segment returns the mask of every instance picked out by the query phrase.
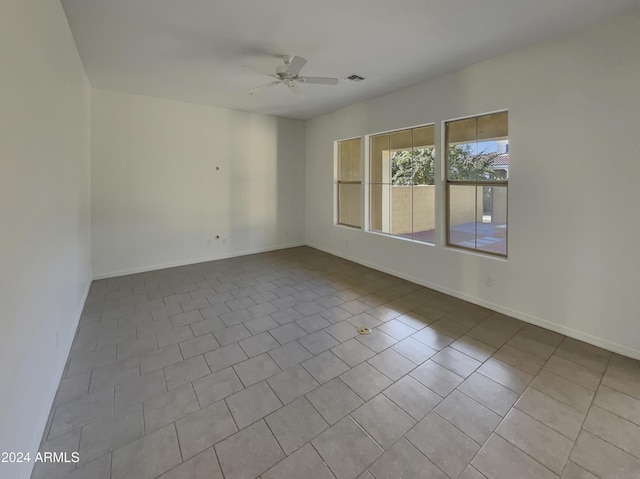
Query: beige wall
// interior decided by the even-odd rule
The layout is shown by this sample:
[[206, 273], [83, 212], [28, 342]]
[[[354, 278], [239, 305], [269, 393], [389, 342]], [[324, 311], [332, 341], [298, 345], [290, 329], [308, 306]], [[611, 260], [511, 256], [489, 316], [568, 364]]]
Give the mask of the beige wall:
[[[397, 235], [409, 233], [413, 231], [427, 231], [435, 228], [435, 187], [431, 185], [420, 185], [416, 186], [391, 186], [391, 230], [384, 232]], [[478, 209], [478, 218], [482, 218], [482, 189], [477, 190], [477, 204], [474, 200], [474, 189], [470, 187], [466, 188], [453, 188], [451, 199], [451, 224], [472, 223], [476, 218], [476, 204]], [[493, 196], [493, 216], [490, 222], [501, 224], [507, 222], [506, 202], [502, 197], [507, 195], [507, 188], [495, 188]], [[380, 192], [380, 186], [370, 188], [371, 202], [371, 218], [370, 229], [378, 231], [382, 230], [381, 210], [380, 203], [383, 196]]]
[[414, 231], [423, 231], [435, 228], [434, 213], [435, 191], [433, 185], [418, 185], [413, 187], [409, 186], [393, 186], [391, 197], [391, 234], [405, 234]]
[[[370, 229], [398, 235], [435, 229], [435, 187], [431, 185], [403, 186], [383, 186], [391, 189], [390, 231], [383, 231], [382, 224], [381, 200], [388, 195], [383, 195], [380, 185], [372, 185], [370, 189], [371, 203], [370, 210], [371, 216]], [[478, 188], [476, 201], [474, 201], [474, 189], [470, 187], [453, 188], [450, 205], [451, 217], [451, 224], [462, 224], [476, 221], [476, 204], [478, 217], [482, 218], [482, 189]], [[493, 225], [506, 223], [507, 216], [506, 203], [502, 197], [507, 195], [506, 188], [495, 188], [494, 193], [494, 206], [492, 220]]]

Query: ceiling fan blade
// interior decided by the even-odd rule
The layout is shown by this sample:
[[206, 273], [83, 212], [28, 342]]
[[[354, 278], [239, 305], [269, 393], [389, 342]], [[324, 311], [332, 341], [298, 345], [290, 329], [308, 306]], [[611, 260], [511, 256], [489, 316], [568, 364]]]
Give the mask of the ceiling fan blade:
[[290, 91], [299, 99], [304, 99], [305, 95], [301, 88], [295, 82], [291, 82], [288, 86]]
[[298, 80], [302, 83], [315, 84], [334, 85], [338, 85], [338, 78], [318, 77], [299, 77]]
[[256, 87], [248, 91], [251, 96], [260, 91], [279, 84], [282, 82], [279, 79], [278, 81], [270, 82]]
[[265, 72], [251, 67], [245, 66], [240, 66], [245, 69], [261, 75], [268, 76], [274, 78], [279, 78], [274, 74]]
[[294, 56], [290, 61], [285, 71], [286, 74], [296, 75], [308, 61], [302, 57]]

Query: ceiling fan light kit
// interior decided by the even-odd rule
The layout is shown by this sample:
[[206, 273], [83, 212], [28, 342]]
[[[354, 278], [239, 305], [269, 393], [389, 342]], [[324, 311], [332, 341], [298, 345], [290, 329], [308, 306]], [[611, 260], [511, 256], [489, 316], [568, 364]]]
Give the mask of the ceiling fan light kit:
[[253, 95], [258, 92], [279, 84], [283, 84], [288, 87], [291, 92], [301, 99], [304, 95], [299, 86], [300, 83], [326, 85], [338, 85], [338, 78], [299, 76], [300, 70], [304, 67], [307, 62], [305, 58], [297, 56], [284, 56], [283, 59], [284, 64], [277, 67], [275, 74], [264, 73], [249, 67], [245, 67], [256, 72], [277, 79], [274, 81], [260, 85], [250, 90], [248, 94]]

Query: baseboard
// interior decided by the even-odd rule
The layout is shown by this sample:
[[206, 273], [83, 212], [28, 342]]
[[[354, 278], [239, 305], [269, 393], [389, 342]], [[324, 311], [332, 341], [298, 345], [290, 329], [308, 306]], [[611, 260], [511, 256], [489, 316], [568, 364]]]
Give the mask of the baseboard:
[[331, 254], [364, 266], [398, 277], [443, 293], [518, 319], [593, 345], [628, 357], [640, 360], [640, 350], [603, 339], [575, 329], [560, 325], [556, 323], [515, 310], [454, 290], [439, 285], [398, 271], [380, 266], [311, 242], [305, 242], [306, 246]]
[[111, 272], [95, 274], [93, 276], [93, 280], [97, 280], [153, 271], [169, 268], [189, 265], [230, 258], [290, 248], [304, 246], [305, 242], [299, 242], [287, 244], [236, 252], [226, 255], [217, 255], [194, 258], [165, 263], [144, 266], [119, 270]]
[[[68, 359], [78, 326], [90, 289], [91, 281], [89, 281], [85, 287], [82, 297], [81, 303], [74, 317], [74, 323], [71, 329], [72, 333], [67, 340], [61, 349], [61, 356], [64, 352], [63, 359], [56, 367], [54, 372], [51, 376], [52, 380], [52, 386], [46, 398], [45, 405], [47, 406], [44, 410], [38, 422], [41, 426], [38, 430], [31, 446], [29, 449], [32, 458], [35, 457], [35, 452], [39, 449], [42, 438], [47, 425], [49, 414], [53, 405], [58, 388]], [[29, 466], [21, 476], [21, 479], [29, 479], [32, 473], [34, 465], [33, 460]]]

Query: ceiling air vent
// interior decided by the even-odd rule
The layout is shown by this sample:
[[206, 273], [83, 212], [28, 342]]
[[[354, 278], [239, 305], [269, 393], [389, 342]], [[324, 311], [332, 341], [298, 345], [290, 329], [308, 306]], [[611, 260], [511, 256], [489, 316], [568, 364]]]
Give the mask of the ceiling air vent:
[[353, 74], [349, 76], [348, 75], [347, 79], [353, 82], [359, 82], [365, 79], [365, 78], [356, 74]]

